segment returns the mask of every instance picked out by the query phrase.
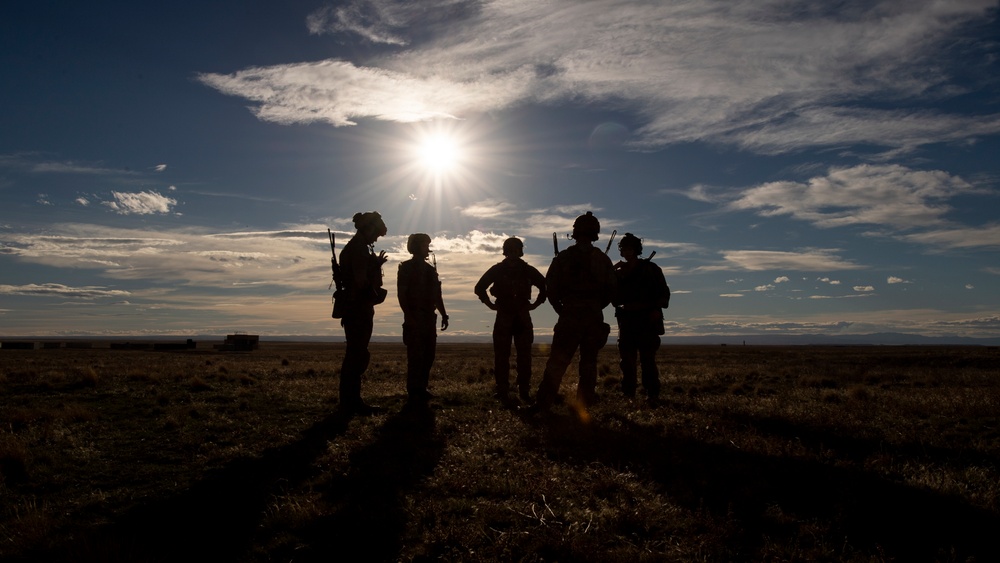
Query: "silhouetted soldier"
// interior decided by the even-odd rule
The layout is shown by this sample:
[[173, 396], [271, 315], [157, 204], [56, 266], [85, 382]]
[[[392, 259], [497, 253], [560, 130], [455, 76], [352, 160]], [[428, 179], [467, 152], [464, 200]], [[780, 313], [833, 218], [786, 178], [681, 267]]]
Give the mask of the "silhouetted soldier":
[[624, 261], [616, 263], [615, 267], [618, 278], [618, 294], [614, 302], [619, 331], [618, 345], [622, 375], [622, 391], [628, 397], [635, 397], [637, 385], [637, 367], [636, 356], [638, 355], [642, 373], [642, 385], [650, 402], [655, 404], [659, 398], [660, 388], [659, 372], [656, 363], [656, 353], [660, 345], [660, 335], [664, 334], [663, 315], [662, 309], [669, 306], [670, 292], [661, 269], [649, 259], [639, 259], [642, 252], [642, 241], [631, 233], [626, 233], [617, 246]]
[[615, 294], [617, 281], [611, 260], [592, 244], [597, 240], [600, 229], [599, 221], [590, 211], [576, 219], [573, 226], [574, 245], [560, 252], [553, 260], [546, 275], [546, 287], [549, 301], [559, 316], [554, 332], [550, 354], [536, 400], [536, 410], [547, 411], [557, 397], [562, 378], [576, 350], [580, 349], [579, 377], [577, 400], [580, 407], [590, 406], [596, 401], [597, 354], [606, 343], [611, 328], [603, 321], [603, 308], [609, 304]]
[[[523, 244], [519, 239], [511, 237], [503, 242], [504, 260], [488, 269], [476, 285], [474, 290], [479, 299], [491, 309], [497, 311], [493, 331], [493, 343], [495, 358], [494, 369], [497, 397], [504, 403], [509, 402], [509, 379], [511, 344], [513, 340], [517, 356], [516, 366], [517, 376], [516, 380], [520, 398], [527, 402], [530, 398], [529, 390], [531, 375], [533, 328], [530, 312], [546, 300], [545, 278], [538, 270], [523, 260]], [[535, 300], [531, 301], [531, 287], [539, 288]], [[496, 299], [495, 304], [490, 298], [490, 293]]]
[[344, 290], [338, 300], [343, 299], [341, 323], [345, 331], [346, 349], [340, 376], [340, 399], [342, 408], [359, 413], [370, 413], [375, 409], [365, 404], [361, 397], [361, 379], [369, 364], [370, 356], [368, 348], [373, 330], [374, 306], [383, 302], [387, 293], [383, 287], [381, 266], [386, 262], [385, 251], [375, 254], [373, 247], [375, 241], [386, 234], [387, 228], [378, 212], [355, 213], [353, 219], [357, 232], [344, 247], [340, 255], [340, 271], [344, 284]]
[[435, 357], [436, 339], [436, 309], [441, 315], [441, 331], [446, 330], [449, 324], [443, 301], [440, 282], [436, 270], [426, 260], [430, 253], [429, 247], [431, 240], [427, 234], [418, 233], [408, 236], [407, 249], [414, 257], [400, 264], [397, 277], [398, 299], [404, 314], [403, 331], [403, 341], [407, 348], [407, 391], [411, 402], [427, 402], [432, 396], [428, 389], [430, 371]]

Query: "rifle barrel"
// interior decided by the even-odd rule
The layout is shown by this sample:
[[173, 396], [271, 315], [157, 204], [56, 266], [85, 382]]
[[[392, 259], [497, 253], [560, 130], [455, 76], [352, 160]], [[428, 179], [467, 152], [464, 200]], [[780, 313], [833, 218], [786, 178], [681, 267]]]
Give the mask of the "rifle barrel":
[[331, 249], [331, 260], [332, 280], [330, 285], [331, 289], [335, 284], [338, 290], [343, 289], [343, 281], [340, 275], [340, 269], [337, 260], [335, 244], [335, 235], [328, 227], [328, 233]]
[[554, 255], [558, 255], [559, 251], [558, 243], [557, 234], [556, 232], [553, 232], [552, 239], [553, 241]]
[[610, 250], [611, 246], [616, 234], [617, 234], [617, 229], [613, 230], [609, 239], [605, 252], [605, 254], [608, 254]]

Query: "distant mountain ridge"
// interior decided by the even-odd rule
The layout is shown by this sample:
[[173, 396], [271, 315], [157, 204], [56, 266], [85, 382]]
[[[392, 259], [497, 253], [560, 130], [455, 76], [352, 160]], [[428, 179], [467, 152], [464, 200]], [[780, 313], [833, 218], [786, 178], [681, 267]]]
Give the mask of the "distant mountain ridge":
[[1000, 346], [1000, 338], [978, 338], [954, 336], [928, 336], [900, 333], [884, 332], [880, 333], [843, 335], [807, 334], [779, 334], [734, 336], [726, 335], [682, 336], [662, 336], [663, 344], [699, 344], [758, 345], [931, 345]]

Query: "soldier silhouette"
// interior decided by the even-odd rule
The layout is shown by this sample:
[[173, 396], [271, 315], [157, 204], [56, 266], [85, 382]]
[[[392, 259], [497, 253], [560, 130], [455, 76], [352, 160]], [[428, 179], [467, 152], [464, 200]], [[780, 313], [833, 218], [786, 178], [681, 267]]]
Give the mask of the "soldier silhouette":
[[404, 314], [403, 331], [403, 341], [407, 348], [407, 391], [411, 403], [423, 404], [433, 397], [428, 388], [430, 371], [435, 357], [437, 326], [435, 310], [441, 313], [441, 331], [449, 327], [449, 318], [445, 311], [439, 278], [436, 269], [425, 261], [430, 253], [430, 238], [427, 234], [417, 233], [408, 236], [407, 249], [413, 257], [399, 265], [397, 277], [397, 296]]
[[563, 376], [578, 347], [580, 352], [577, 404], [582, 411], [596, 401], [597, 354], [606, 343], [611, 328], [603, 321], [603, 309], [610, 303], [616, 292], [617, 279], [610, 259], [593, 245], [600, 231], [600, 222], [590, 211], [574, 220], [572, 237], [576, 242], [554, 258], [546, 274], [546, 285], [549, 302], [559, 316], [555, 326], [550, 354], [532, 411], [547, 411], [556, 400]]
[[[504, 259], [487, 270], [476, 285], [474, 291], [481, 301], [496, 312], [493, 331], [495, 389], [496, 397], [506, 404], [511, 403], [509, 380], [511, 345], [513, 341], [517, 356], [516, 367], [517, 374], [516, 381], [521, 401], [530, 401], [530, 390], [533, 332], [533, 327], [530, 312], [546, 301], [545, 278], [538, 270], [523, 260], [523, 242], [513, 237], [503, 241], [503, 251]], [[535, 300], [531, 301], [531, 287], [538, 288]], [[490, 295], [495, 298], [495, 302], [491, 300]]]
[[384, 250], [376, 256], [373, 247], [376, 240], [387, 233], [387, 228], [378, 211], [354, 214], [353, 219], [357, 232], [344, 247], [340, 255], [340, 268], [345, 290], [338, 300], [343, 300], [340, 309], [342, 313], [341, 322], [345, 333], [346, 349], [341, 368], [340, 381], [340, 396], [341, 408], [360, 414], [370, 414], [376, 410], [361, 399], [361, 379], [370, 362], [369, 345], [373, 330], [374, 306], [383, 302], [387, 293], [383, 286], [381, 267], [387, 261]]
[[649, 259], [640, 259], [643, 250], [641, 239], [627, 232], [617, 245], [623, 260], [614, 265], [618, 278], [618, 294], [614, 300], [616, 317], [619, 329], [618, 345], [622, 375], [622, 391], [626, 397], [635, 397], [637, 385], [637, 354], [642, 372], [642, 386], [651, 405], [658, 401], [661, 387], [656, 362], [656, 353], [660, 345], [660, 335], [664, 334], [663, 315], [662, 309], [669, 306], [670, 292], [661, 269]]

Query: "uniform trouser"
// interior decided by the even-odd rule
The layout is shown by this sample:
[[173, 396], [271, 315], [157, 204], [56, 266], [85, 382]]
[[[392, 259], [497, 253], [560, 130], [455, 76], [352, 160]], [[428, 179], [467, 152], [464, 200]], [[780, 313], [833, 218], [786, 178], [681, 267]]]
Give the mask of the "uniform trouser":
[[555, 327], [551, 350], [537, 395], [536, 402], [542, 407], [551, 406], [557, 396], [562, 379], [577, 349], [580, 349], [579, 376], [577, 399], [584, 404], [592, 404], [596, 396], [597, 366], [597, 354], [606, 343], [610, 328], [603, 320], [602, 310], [592, 311], [563, 311]]
[[499, 393], [507, 393], [509, 389], [509, 379], [511, 346], [512, 340], [517, 354], [516, 363], [517, 378], [516, 383], [520, 390], [527, 390], [530, 384], [532, 355], [531, 348], [533, 340], [533, 327], [528, 309], [498, 311], [495, 320], [493, 334], [493, 344], [495, 359], [494, 369], [496, 388]]
[[430, 372], [435, 358], [436, 344], [436, 328], [437, 318], [435, 314], [429, 317], [418, 319], [405, 319], [403, 326], [403, 340], [407, 350], [407, 391], [410, 396], [421, 396], [428, 389]]
[[636, 357], [638, 356], [642, 374], [642, 385], [648, 397], [653, 399], [658, 398], [660, 391], [659, 372], [656, 363], [656, 353], [660, 345], [660, 340], [659, 336], [648, 331], [637, 330], [625, 323], [619, 323], [619, 332], [618, 347], [620, 355], [619, 365], [622, 372], [622, 391], [628, 395], [634, 395], [637, 387], [637, 364]]
[[342, 364], [340, 378], [340, 398], [342, 402], [361, 402], [361, 377], [368, 367], [370, 360], [370, 354], [368, 348], [373, 330], [374, 308], [356, 311], [344, 316], [341, 321], [345, 333], [346, 349]]

